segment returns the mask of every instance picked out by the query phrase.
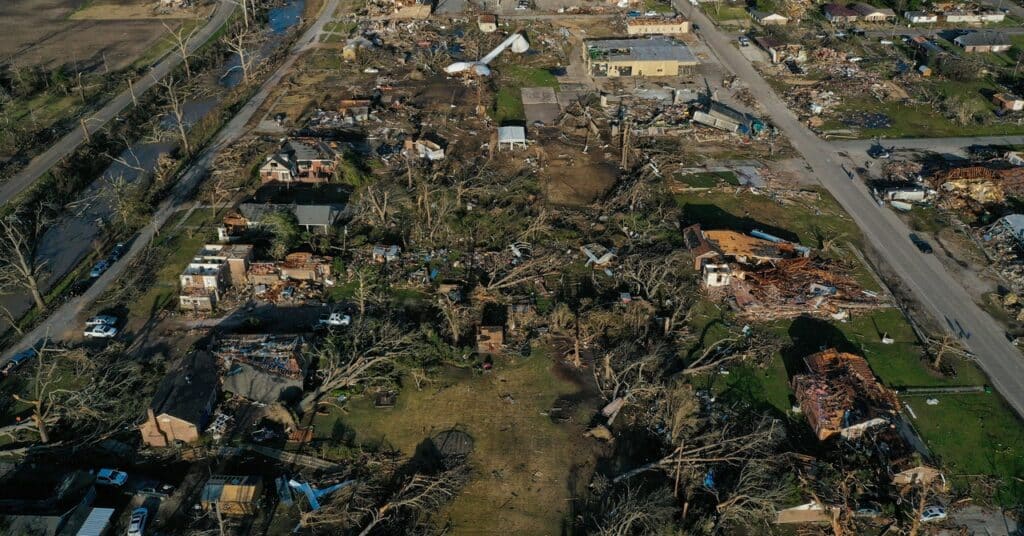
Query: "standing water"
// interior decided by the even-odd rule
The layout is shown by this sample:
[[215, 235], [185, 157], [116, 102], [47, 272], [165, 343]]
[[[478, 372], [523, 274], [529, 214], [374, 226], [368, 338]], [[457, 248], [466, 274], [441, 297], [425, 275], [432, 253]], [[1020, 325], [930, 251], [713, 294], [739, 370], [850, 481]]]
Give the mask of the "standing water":
[[[306, 0], [290, 0], [278, 7], [272, 8], [267, 12], [269, 30], [272, 34], [253, 55], [251, 62], [255, 64], [268, 56], [280, 43], [285, 33], [300, 22], [305, 6]], [[220, 79], [220, 85], [229, 88], [233, 88], [239, 85], [243, 80], [243, 75], [240, 64], [240, 60], [237, 54], [233, 54], [226, 63], [225, 70]]]

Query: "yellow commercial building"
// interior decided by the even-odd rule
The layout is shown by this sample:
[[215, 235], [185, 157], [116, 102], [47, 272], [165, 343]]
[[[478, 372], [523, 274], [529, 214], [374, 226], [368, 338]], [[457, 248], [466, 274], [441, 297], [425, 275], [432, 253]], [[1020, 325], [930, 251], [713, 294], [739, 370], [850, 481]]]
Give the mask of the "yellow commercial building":
[[660, 36], [641, 39], [607, 39], [586, 41], [588, 70], [593, 77], [645, 76], [677, 76], [685, 69], [698, 65], [699, 62], [687, 46], [671, 38]]
[[649, 35], [675, 35], [690, 33], [690, 21], [683, 17], [674, 17], [670, 18], [660, 17], [639, 17], [628, 20], [626, 24], [628, 36]]

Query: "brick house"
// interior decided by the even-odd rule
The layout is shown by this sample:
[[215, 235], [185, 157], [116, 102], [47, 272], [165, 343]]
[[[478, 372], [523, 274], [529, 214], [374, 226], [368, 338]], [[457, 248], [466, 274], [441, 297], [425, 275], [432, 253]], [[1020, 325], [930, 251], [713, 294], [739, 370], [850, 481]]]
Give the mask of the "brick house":
[[177, 442], [192, 443], [198, 441], [203, 430], [207, 424], [218, 395], [220, 382], [216, 362], [210, 352], [198, 351], [184, 357], [179, 366], [167, 373], [157, 390], [146, 412], [146, 420], [139, 427], [144, 444], [153, 447], [169, 447]]

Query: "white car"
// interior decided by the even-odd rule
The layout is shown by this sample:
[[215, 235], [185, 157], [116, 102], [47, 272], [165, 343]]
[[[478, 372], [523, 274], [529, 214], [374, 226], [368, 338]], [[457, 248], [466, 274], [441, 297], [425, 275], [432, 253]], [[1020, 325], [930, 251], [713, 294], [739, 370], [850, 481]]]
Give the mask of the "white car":
[[941, 521], [946, 519], [947, 515], [944, 507], [940, 506], [929, 506], [923, 510], [920, 520], [923, 523]]
[[107, 315], [98, 315], [87, 320], [85, 324], [88, 328], [89, 327], [100, 325], [108, 325], [112, 326], [117, 324], [118, 318], [113, 316]]
[[84, 331], [83, 335], [87, 338], [112, 338], [116, 336], [118, 332], [117, 328], [111, 325], [103, 324], [95, 325]]
[[127, 536], [143, 536], [143, 532], [145, 527], [148, 516], [148, 510], [145, 508], [136, 508], [132, 512], [127, 532]]
[[331, 313], [327, 314], [321, 315], [317, 322], [317, 326], [318, 328], [350, 326], [351, 322], [351, 316], [339, 313]]
[[98, 471], [96, 479], [96, 483], [100, 485], [119, 487], [123, 486], [127, 480], [128, 476], [127, 473], [113, 469], [107, 468], [103, 468]]

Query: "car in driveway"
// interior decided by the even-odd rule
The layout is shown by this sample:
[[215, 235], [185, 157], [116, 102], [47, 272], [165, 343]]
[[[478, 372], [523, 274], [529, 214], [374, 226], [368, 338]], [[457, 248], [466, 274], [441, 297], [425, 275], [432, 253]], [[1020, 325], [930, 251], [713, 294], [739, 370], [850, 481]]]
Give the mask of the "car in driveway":
[[922, 253], [929, 254], [933, 253], [933, 249], [931, 245], [925, 240], [915, 233], [911, 233], [909, 237], [911, 241]]
[[110, 265], [107, 260], [104, 259], [97, 262], [91, 269], [89, 274], [91, 278], [98, 278], [108, 269]]
[[741, 47], [746, 47], [750, 46], [751, 43], [749, 38], [743, 35], [742, 35], [737, 38], [738, 42]]
[[941, 506], [933, 505], [925, 508], [922, 512], [920, 519], [922, 523], [936, 522], [944, 520], [948, 517], [945, 508]]
[[98, 472], [96, 478], [96, 483], [99, 485], [117, 487], [121, 487], [126, 483], [128, 476], [125, 472], [110, 468], [101, 468]]
[[127, 532], [127, 536], [144, 536], [144, 531], [148, 517], [148, 509], [139, 507], [132, 511]]
[[98, 324], [90, 327], [83, 332], [83, 336], [87, 338], [91, 338], [106, 339], [115, 337], [119, 330], [114, 326], [106, 324]]
[[314, 327], [316, 329], [326, 329], [334, 327], [340, 327], [349, 326], [351, 323], [351, 316], [349, 315], [335, 312], [335, 313], [324, 314], [320, 316]]

